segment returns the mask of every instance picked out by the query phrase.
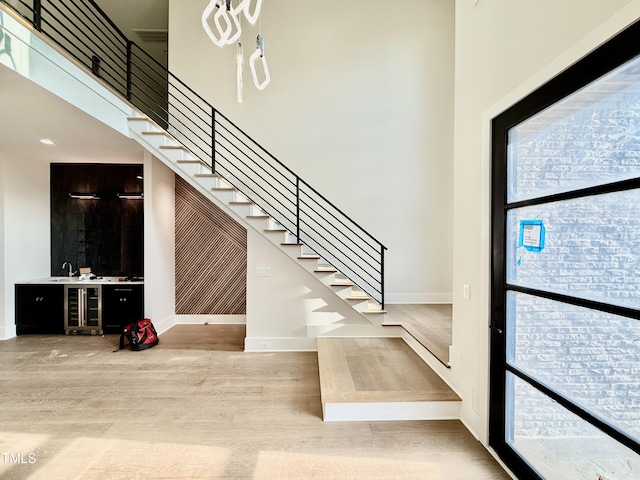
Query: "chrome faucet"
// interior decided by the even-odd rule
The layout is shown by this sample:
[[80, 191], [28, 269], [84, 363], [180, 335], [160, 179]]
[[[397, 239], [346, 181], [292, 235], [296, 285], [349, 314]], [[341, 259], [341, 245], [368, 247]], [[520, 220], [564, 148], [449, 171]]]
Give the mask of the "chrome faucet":
[[68, 267], [69, 269], [68, 277], [73, 277], [75, 274], [75, 272], [73, 272], [73, 268], [71, 262], [67, 261], [65, 261], [62, 266], [61, 268], [64, 269]]

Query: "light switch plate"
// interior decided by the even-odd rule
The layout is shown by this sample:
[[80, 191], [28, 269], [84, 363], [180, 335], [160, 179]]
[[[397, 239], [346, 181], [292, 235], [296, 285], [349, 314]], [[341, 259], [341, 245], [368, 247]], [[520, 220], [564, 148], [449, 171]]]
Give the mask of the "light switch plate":
[[255, 270], [256, 274], [256, 276], [260, 276], [265, 277], [271, 276], [271, 273], [270, 266], [256, 266]]

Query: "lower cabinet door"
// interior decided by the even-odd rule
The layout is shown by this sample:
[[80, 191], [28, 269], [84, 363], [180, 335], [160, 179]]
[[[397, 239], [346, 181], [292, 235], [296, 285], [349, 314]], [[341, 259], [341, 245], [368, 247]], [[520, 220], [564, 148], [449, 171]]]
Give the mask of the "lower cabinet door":
[[123, 327], [144, 318], [144, 285], [122, 285], [102, 285], [102, 320], [103, 330], [105, 334], [112, 333], [122, 333]]
[[64, 287], [60, 285], [15, 285], [15, 319], [17, 335], [28, 334], [64, 334]]

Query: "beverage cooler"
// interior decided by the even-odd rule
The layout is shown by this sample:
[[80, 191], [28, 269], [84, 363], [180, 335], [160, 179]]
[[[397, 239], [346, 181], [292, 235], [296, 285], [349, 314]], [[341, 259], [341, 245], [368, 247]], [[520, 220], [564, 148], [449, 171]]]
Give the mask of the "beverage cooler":
[[103, 335], [102, 322], [101, 285], [65, 285], [65, 302], [64, 306], [65, 328], [66, 335], [75, 334]]

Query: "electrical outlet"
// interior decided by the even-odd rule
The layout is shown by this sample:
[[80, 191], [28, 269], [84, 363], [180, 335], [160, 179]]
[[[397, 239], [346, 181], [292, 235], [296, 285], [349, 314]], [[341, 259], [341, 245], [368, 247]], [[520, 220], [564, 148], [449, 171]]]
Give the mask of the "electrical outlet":
[[464, 284], [463, 287], [463, 297], [465, 300], [469, 300], [470, 298], [470, 287], [468, 284]]
[[259, 349], [264, 350], [268, 350], [269, 348], [269, 342], [267, 342], [261, 341], [263, 342], [259, 342]]

